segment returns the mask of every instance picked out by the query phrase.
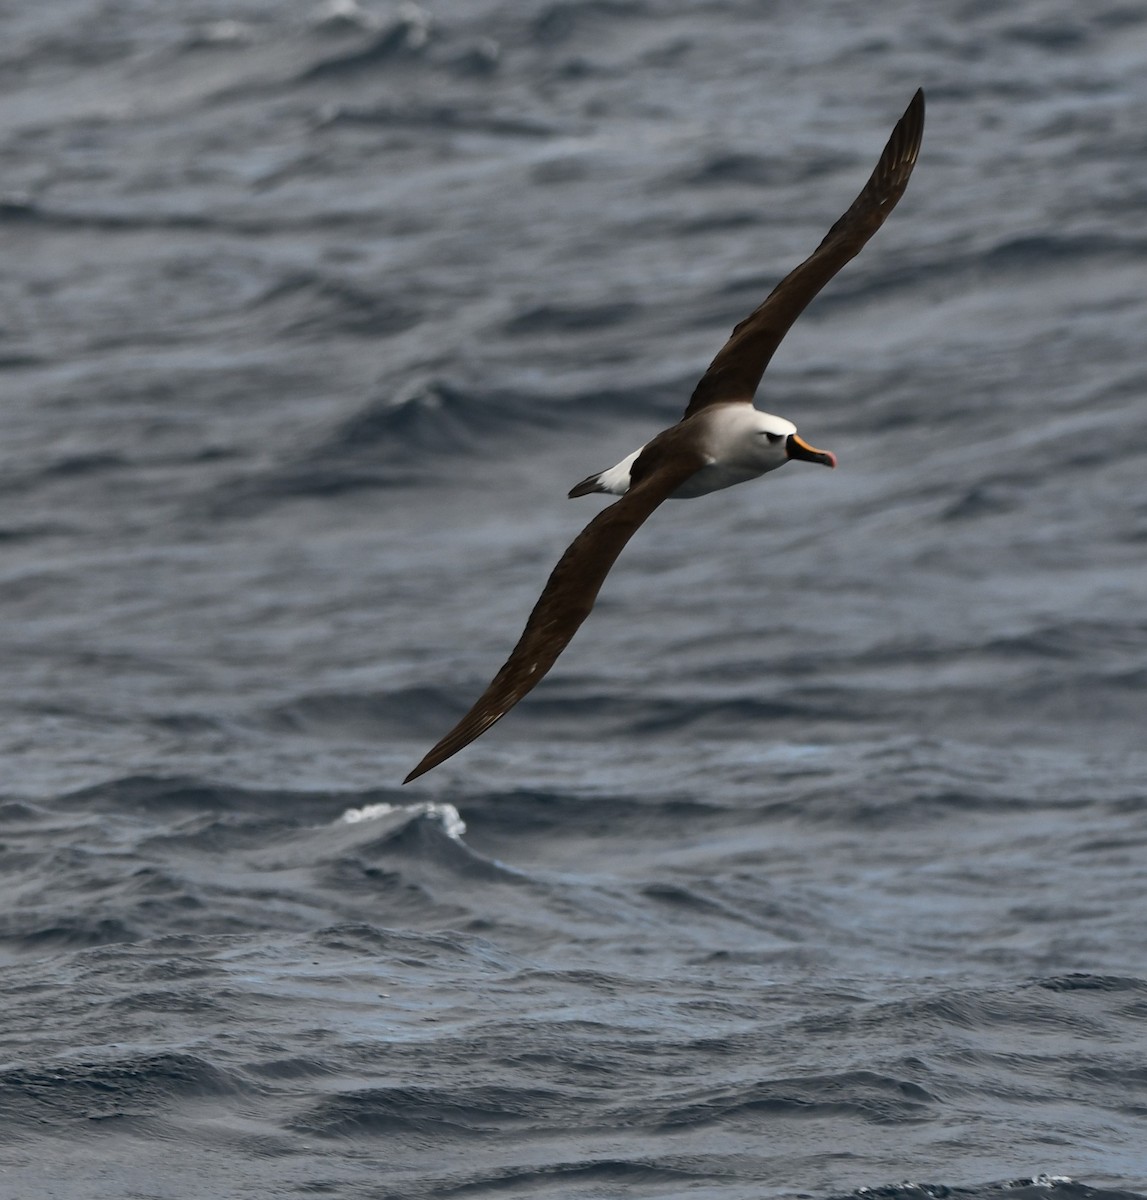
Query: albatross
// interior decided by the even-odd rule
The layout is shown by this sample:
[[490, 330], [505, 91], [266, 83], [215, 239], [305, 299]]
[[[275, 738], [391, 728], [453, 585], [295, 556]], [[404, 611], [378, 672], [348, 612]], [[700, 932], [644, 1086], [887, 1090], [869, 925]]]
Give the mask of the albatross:
[[571, 543], [552, 572], [511, 655], [469, 711], [423, 758], [404, 780], [407, 784], [453, 756], [495, 724], [542, 680], [590, 612], [608, 572], [634, 533], [665, 499], [698, 497], [763, 475], [795, 460], [836, 467], [836, 455], [813, 447], [799, 436], [792, 421], [758, 410], [752, 402], [764, 372], [788, 330], [810, 302], [879, 229], [904, 192], [920, 151], [924, 120], [924, 92], [918, 89], [893, 131], [866, 185], [812, 254], [786, 276], [748, 317], [740, 322], [699, 381], [680, 420], [612, 467], [586, 478], [569, 492], [571, 498], [599, 492], [622, 497], [600, 512]]

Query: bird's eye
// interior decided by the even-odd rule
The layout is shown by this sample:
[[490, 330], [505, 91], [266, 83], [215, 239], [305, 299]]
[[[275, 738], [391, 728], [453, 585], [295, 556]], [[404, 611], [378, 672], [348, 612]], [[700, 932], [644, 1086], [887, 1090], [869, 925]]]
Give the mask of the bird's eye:
[[783, 435], [776, 433], [766, 431], [766, 436], [769, 442], [775, 444], [782, 440]]

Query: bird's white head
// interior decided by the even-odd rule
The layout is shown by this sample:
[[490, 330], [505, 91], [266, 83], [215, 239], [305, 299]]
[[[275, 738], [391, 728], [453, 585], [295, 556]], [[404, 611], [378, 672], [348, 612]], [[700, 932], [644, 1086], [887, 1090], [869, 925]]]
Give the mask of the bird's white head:
[[756, 434], [766, 448], [765, 455], [779, 466], [791, 459], [795, 459], [817, 463], [833, 468], [838, 464], [833, 452], [820, 450], [810, 445], [797, 435], [796, 425], [784, 418], [756, 410]]

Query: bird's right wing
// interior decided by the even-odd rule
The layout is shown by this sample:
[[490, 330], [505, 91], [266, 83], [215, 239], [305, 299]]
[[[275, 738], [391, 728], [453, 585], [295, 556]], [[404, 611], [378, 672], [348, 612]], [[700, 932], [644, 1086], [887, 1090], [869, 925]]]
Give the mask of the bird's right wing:
[[856, 256], [885, 220], [903, 194], [919, 154], [924, 124], [924, 91], [918, 90], [891, 134], [874, 171], [852, 205], [832, 227], [813, 254], [788, 274], [756, 309], [736, 327], [695, 388], [684, 415], [688, 417], [710, 405], [727, 401], [751, 401], [769, 361], [792, 325], [815, 296], [844, 265]]
[[432, 748], [404, 780], [406, 784], [449, 758], [490, 728], [541, 681], [590, 612], [607, 574], [630, 538], [659, 505], [707, 461], [686, 446], [669, 454], [659, 454], [652, 444], [642, 457], [653, 451], [650, 461], [634, 463], [635, 482], [621, 498], [600, 512], [572, 542], [552, 572], [511, 655], [479, 699], [457, 725]]

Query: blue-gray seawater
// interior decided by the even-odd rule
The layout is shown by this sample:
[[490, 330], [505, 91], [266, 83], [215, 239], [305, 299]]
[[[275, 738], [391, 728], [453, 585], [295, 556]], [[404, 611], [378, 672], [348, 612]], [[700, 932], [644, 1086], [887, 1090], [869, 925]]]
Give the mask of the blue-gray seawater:
[[[1147, 8], [1135, 1], [429, 0], [422, 6], [304, 0], [12, 0], [2, 6], [0, 97], [0, 599], [4, 662], [0, 738], [0, 1194], [7, 1200], [514, 1197], [1082, 1200], [1147, 1192]], [[828, 286], [782, 346], [758, 399], [841, 460], [835, 472], [807, 466], [657, 512], [620, 559], [592, 616], [547, 680], [492, 732], [412, 787], [398, 781], [477, 696], [507, 653], [558, 554], [602, 503], [564, 493], [678, 418], [694, 382], [731, 329], [844, 211], [917, 85], [929, 96], [923, 154], [903, 201], [864, 253]]]

